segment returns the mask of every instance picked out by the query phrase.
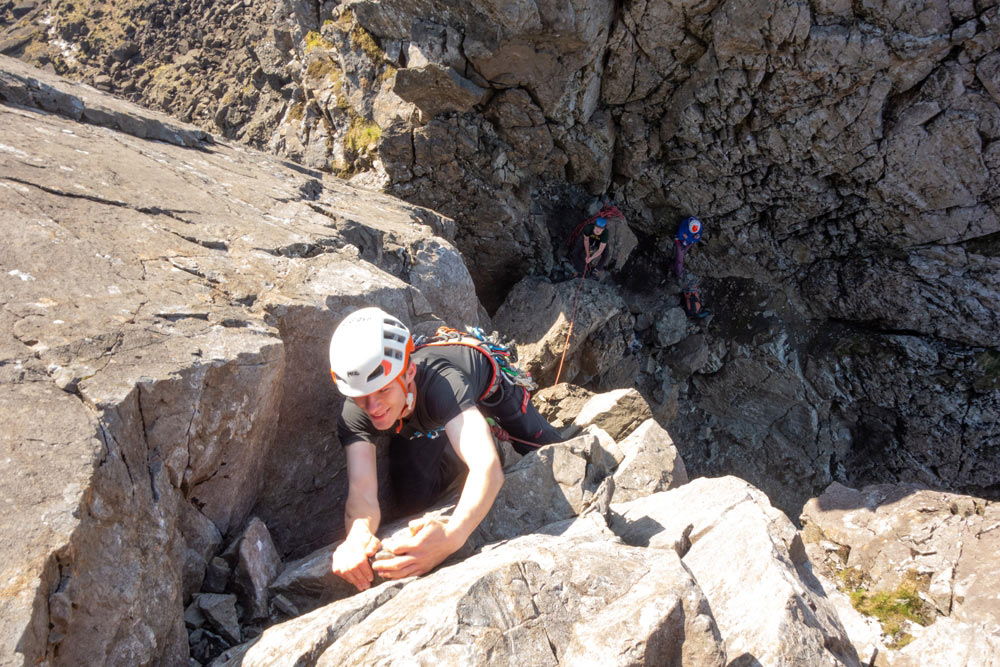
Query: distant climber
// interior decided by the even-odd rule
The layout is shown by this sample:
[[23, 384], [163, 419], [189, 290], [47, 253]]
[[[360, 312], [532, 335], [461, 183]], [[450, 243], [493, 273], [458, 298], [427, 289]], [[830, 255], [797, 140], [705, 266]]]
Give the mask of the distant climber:
[[578, 276], [588, 274], [594, 277], [600, 277], [606, 263], [608, 255], [607, 251], [608, 243], [607, 218], [599, 217], [583, 228], [580, 235], [580, 241], [575, 247], [573, 257], [573, 263]]
[[616, 217], [624, 222], [624, 215], [615, 205], [607, 204], [594, 214], [580, 222], [566, 239], [566, 246], [571, 249], [571, 257], [577, 276], [585, 274], [600, 278], [600, 273], [607, 264], [609, 253], [609, 235], [608, 226], [610, 221]]
[[[561, 435], [532, 407], [527, 390], [511, 382], [485, 347], [457, 340], [416, 345], [405, 324], [377, 307], [366, 307], [349, 314], [334, 331], [330, 344], [330, 367], [337, 389], [347, 397], [336, 428], [346, 455], [349, 488], [345, 511], [346, 538], [333, 554], [332, 571], [362, 591], [370, 587], [375, 572], [390, 580], [426, 573], [460, 548], [487, 514], [503, 483], [504, 475], [487, 420], [487, 416], [508, 432], [515, 450], [524, 454], [542, 445], [561, 441]], [[411, 539], [393, 545], [394, 557], [368, 562], [382, 548], [376, 533], [380, 524], [376, 446], [380, 435], [388, 435], [389, 477], [401, 510], [410, 513], [426, 509], [465, 474], [458, 503], [449, 519], [411, 522]]]
[[687, 217], [679, 225], [675, 238], [674, 270], [675, 276], [679, 279], [683, 278], [684, 272], [684, 260], [685, 254], [688, 248], [701, 240], [703, 224], [697, 217]]
[[690, 317], [697, 319], [702, 319], [712, 314], [711, 311], [704, 308], [701, 296], [700, 284], [696, 280], [692, 279], [687, 282], [682, 291], [681, 298], [681, 304], [686, 314]]

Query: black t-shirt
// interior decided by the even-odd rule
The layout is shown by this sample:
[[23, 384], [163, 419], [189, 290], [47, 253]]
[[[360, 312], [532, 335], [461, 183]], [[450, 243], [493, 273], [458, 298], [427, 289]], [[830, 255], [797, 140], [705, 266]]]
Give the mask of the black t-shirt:
[[596, 251], [601, 245], [606, 243], [608, 232], [606, 226], [603, 232], [599, 235], [595, 233], [597, 228], [595, 223], [591, 223], [583, 229], [583, 235], [590, 239], [591, 247], [591, 251]]
[[[473, 407], [488, 388], [493, 375], [491, 363], [484, 353], [465, 345], [433, 345], [417, 349], [410, 358], [416, 366], [415, 384], [416, 388], [414, 413], [405, 420], [400, 436], [407, 437], [436, 433], [443, 435], [443, 426], [468, 407]], [[388, 431], [378, 431], [362, 409], [350, 400], [346, 400], [337, 425], [338, 436], [343, 447], [358, 441], [374, 442], [380, 434], [392, 433], [396, 424]]]

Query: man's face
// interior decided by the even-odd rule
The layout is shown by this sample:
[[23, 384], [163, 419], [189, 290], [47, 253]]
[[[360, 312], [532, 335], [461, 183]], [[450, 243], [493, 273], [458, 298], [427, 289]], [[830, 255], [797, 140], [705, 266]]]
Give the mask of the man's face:
[[[377, 430], [387, 430], [401, 418], [406, 408], [405, 393], [400, 383], [394, 379], [384, 387], [370, 394], [352, 399], [367, 415]], [[402, 376], [403, 383], [407, 385], [415, 373], [415, 367], [411, 363]]]

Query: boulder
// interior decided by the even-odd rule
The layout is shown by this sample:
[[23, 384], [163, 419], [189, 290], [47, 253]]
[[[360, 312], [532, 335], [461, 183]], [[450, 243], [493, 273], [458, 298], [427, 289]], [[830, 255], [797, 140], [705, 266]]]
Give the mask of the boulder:
[[467, 111], [484, 100], [487, 90], [458, 74], [454, 69], [435, 64], [426, 64], [419, 67], [410, 67], [399, 70], [396, 74], [393, 90], [400, 98], [415, 105], [429, 118], [441, 113], [452, 111]]
[[515, 286], [493, 318], [494, 325], [516, 341], [521, 363], [540, 384], [551, 383], [555, 378], [566, 347], [561, 379], [572, 381], [579, 371], [579, 355], [589, 337], [597, 332], [617, 315], [627, 313], [627, 306], [614, 289], [591, 280], [573, 280], [556, 284], [540, 278], [526, 278]]
[[669, 347], [681, 341], [687, 334], [688, 319], [683, 309], [679, 307], [673, 307], [666, 310], [658, 316], [655, 322], [655, 330], [657, 343], [663, 347]]
[[533, 395], [533, 401], [542, 416], [551, 424], [567, 434], [567, 428], [572, 424], [582, 407], [595, 393], [577, 385], [563, 382], [559, 384], [541, 388]]
[[678, 487], [688, 482], [687, 474], [683, 463], [669, 434], [652, 419], [648, 419], [618, 444], [624, 455], [613, 475], [615, 487], [612, 502], [623, 503], [656, 493]]
[[227, 586], [232, 572], [232, 568], [224, 558], [214, 556], [208, 564], [205, 573], [202, 588], [205, 592], [216, 593], [223, 593]]
[[217, 633], [231, 645], [239, 643], [242, 639], [236, 605], [236, 595], [231, 595], [204, 593], [197, 596], [195, 602], [199, 611], [203, 614], [213, 630]]
[[655, 494], [626, 503], [612, 505], [611, 527], [626, 543], [677, 552], [706, 595], [723, 638], [729, 660], [789, 665], [801, 664], [820, 665], [858, 664], [858, 657], [834, 611], [820, 591], [812, 589], [805, 553], [795, 528], [784, 514], [773, 508], [763, 493], [741, 480], [731, 477], [714, 479], [699, 478], [676, 489]]
[[[312, 664], [323, 665], [421, 660], [486, 665], [516, 660], [534, 664], [574, 663], [582, 659], [607, 664], [686, 664], [725, 665], [725, 654], [705, 600], [675, 553], [643, 550], [596, 538], [592, 528], [575, 537], [562, 525], [557, 534], [520, 537], [414, 581], [388, 583], [265, 631], [256, 644], [245, 651], [240, 664]], [[608, 632], [608, 628], [627, 628], [629, 640], [622, 633]], [[381, 604], [370, 604], [379, 595]]]
[[647, 420], [653, 417], [647, 402], [636, 389], [621, 389], [592, 396], [589, 400], [580, 407], [573, 422], [574, 428], [581, 429], [592, 424], [601, 428], [616, 441], [621, 441]]
[[265, 524], [258, 517], [252, 517], [240, 538], [233, 581], [233, 587], [239, 592], [247, 619], [257, 619], [266, 617], [268, 613], [268, 588], [280, 571], [281, 561]]
[[949, 667], [955, 665], [980, 665], [992, 667], [997, 664], [1000, 653], [1000, 641], [994, 624], [978, 624], [966, 623], [948, 618], [944, 618], [939, 620], [920, 634], [918, 638], [894, 654], [891, 659], [891, 667]]

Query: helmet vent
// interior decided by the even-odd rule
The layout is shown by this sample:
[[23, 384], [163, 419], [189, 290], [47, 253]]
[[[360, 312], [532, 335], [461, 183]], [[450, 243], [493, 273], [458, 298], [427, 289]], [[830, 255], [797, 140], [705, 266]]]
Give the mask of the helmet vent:
[[370, 382], [380, 376], [384, 374], [385, 371], [381, 365], [378, 365], [368, 376], [365, 382]]

